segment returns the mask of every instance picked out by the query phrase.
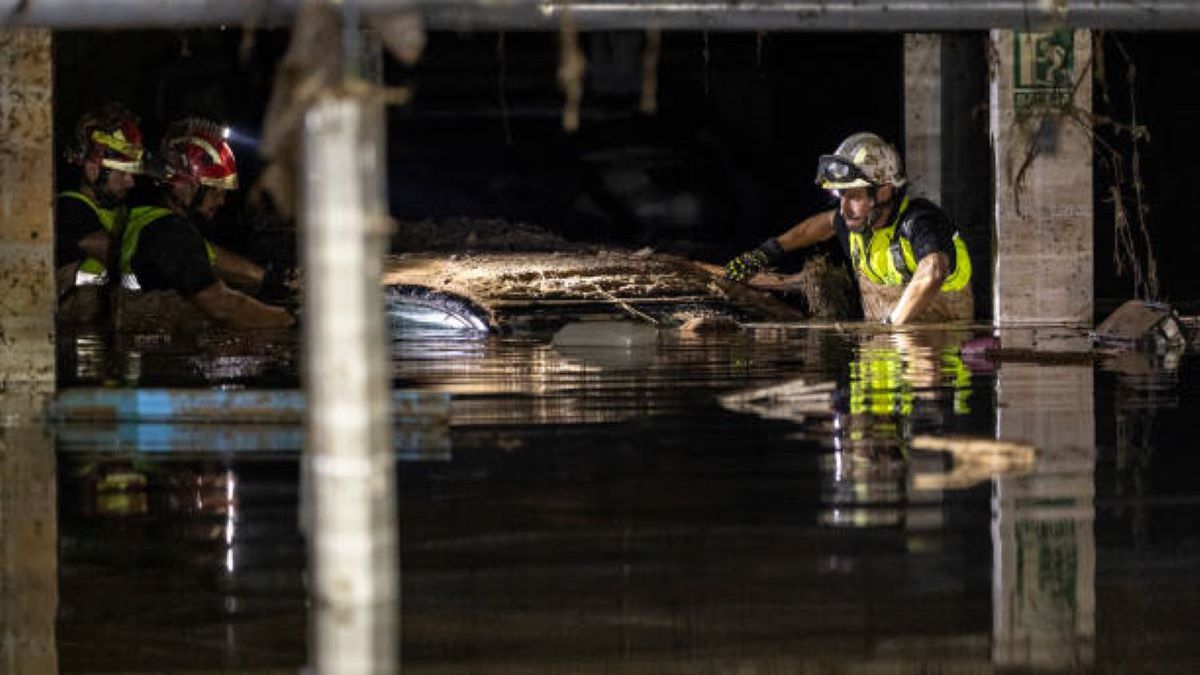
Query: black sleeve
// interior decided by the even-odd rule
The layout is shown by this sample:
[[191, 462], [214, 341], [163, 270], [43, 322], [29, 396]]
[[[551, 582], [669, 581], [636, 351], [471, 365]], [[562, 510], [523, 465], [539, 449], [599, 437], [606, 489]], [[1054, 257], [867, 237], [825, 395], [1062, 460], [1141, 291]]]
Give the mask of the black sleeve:
[[953, 241], [954, 228], [945, 213], [931, 204], [921, 204], [919, 202], [911, 206], [911, 215], [905, 219], [901, 233], [912, 245], [915, 260], [918, 262], [932, 253], [941, 251], [947, 255], [950, 265], [949, 269], [952, 273], [956, 266], [956, 254]]
[[145, 290], [171, 289], [177, 291], [186, 298], [190, 298], [217, 281], [207, 256], [204, 240], [196, 229], [183, 219], [168, 217], [147, 226], [140, 235], [137, 251], [131, 264], [136, 275]]
[[55, 266], [60, 267], [66, 264], [82, 260], [85, 256], [79, 245], [79, 241], [98, 231], [104, 232], [104, 228], [93, 210], [80, 200], [69, 197], [58, 197], [55, 202], [55, 243], [54, 250]]

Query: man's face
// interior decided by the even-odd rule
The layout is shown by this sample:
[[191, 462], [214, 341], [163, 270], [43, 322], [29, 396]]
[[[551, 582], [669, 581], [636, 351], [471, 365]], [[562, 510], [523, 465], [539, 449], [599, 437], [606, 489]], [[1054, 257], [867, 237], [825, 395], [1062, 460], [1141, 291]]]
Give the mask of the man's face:
[[875, 205], [885, 203], [891, 198], [891, 185], [885, 185], [877, 189], [873, 198], [868, 187], [859, 187], [836, 191], [839, 201], [839, 207], [840, 213], [849, 229], [856, 232], [862, 232], [875, 224], [871, 222], [872, 217], [878, 218], [884, 215]]
[[113, 207], [124, 202], [129, 192], [134, 187], [134, 178], [133, 174], [114, 169], [105, 169], [97, 163], [88, 169], [88, 178], [92, 183], [97, 202], [103, 207]]
[[180, 209], [180, 213], [203, 220], [212, 220], [225, 201], [225, 190], [219, 188], [203, 186], [183, 180], [176, 180], [170, 184], [169, 188], [173, 199]]
[[196, 206], [195, 213], [205, 220], [211, 220], [215, 217], [216, 213], [221, 207], [225, 203], [226, 191], [222, 189], [209, 187], [210, 188], [201, 188], [202, 192], [199, 202]]
[[848, 228], [853, 231], [860, 232], [867, 228], [869, 219], [874, 209], [875, 203], [866, 187], [858, 187], [838, 191], [840, 213]]

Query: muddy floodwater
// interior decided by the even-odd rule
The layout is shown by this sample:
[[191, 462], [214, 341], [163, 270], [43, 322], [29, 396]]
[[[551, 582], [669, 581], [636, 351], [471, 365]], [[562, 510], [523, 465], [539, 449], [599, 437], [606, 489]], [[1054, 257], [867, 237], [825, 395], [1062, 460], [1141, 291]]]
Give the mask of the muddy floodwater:
[[[1200, 369], [1193, 353], [1095, 355], [1079, 330], [1043, 329], [1018, 336], [1027, 350], [988, 351], [991, 328], [883, 332], [872, 326], [785, 324], [712, 335], [668, 332], [621, 347], [568, 344], [549, 332], [499, 336], [452, 330], [400, 330], [391, 350], [395, 388], [449, 394], [449, 423], [417, 420], [396, 429], [402, 601], [389, 626], [377, 673], [777, 673], [1198, 672], [1200, 612], [1200, 463], [1195, 438]], [[191, 429], [54, 427], [54, 484], [47, 487], [56, 529], [42, 544], [49, 569], [40, 595], [4, 594], [4, 602], [44, 604], [43, 620], [5, 626], [9, 664], [34, 657], [62, 672], [294, 673], [319, 662], [299, 518], [302, 429], [215, 425]], [[299, 386], [298, 346], [287, 337], [251, 344], [230, 338], [182, 348], [153, 340], [117, 346], [85, 335], [60, 355], [61, 385], [285, 389]]]

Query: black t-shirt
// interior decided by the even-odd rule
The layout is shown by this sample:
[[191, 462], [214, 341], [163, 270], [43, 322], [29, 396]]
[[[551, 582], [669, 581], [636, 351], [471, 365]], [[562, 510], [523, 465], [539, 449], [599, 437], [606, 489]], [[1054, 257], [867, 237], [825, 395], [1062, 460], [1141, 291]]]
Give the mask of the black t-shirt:
[[97, 231], [105, 232], [105, 230], [95, 211], [77, 197], [57, 196], [55, 203], [55, 241], [54, 252], [55, 268], [82, 260], [86, 257], [79, 245], [81, 240]]
[[[928, 255], [939, 251], [945, 253], [949, 260], [951, 274], [956, 268], [956, 252], [953, 240], [955, 229], [944, 211], [932, 202], [922, 198], [913, 198], [901, 218], [897, 229], [899, 234], [908, 240], [912, 246], [915, 260], [918, 262]], [[835, 211], [834, 222], [839, 241], [847, 257], [851, 258], [849, 239], [849, 230], [839, 211]], [[868, 239], [868, 235], [864, 232], [864, 240]]]
[[218, 281], [207, 256], [205, 241], [195, 226], [188, 220], [175, 215], [167, 215], [142, 228], [137, 249], [130, 264], [143, 290], [175, 290], [187, 299]]

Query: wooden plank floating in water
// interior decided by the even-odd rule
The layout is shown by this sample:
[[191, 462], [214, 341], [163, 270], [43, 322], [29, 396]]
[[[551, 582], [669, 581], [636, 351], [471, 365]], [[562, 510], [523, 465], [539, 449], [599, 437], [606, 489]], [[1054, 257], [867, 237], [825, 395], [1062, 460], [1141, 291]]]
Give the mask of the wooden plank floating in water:
[[[242, 424], [255, 423], [284, 424], [303, 424], [306, 408], [306, 400], [303, 390], [212, 390], [190, 389], [69, 389], [59, 393], [49, 408], [48, 417], [53, 421], [98, 421]], [[448, 425], [450, 410], [450, 395], [444, 392], [393, 390], [392, 395], [393, 423], [403, 426]]]
[[937, 474], [917, 473], [912, 476], [912, 488], [919, 490], [967, 489], [996, 477], [1028, 474], [1034, 470], [1037, 460], [1037, 449], [1028, 443], [992, 438], [919, 435], [912, 438], [911, 447], [915, 450], [919, 450], [949, 453], [953, 461], [951, 470], [947, 473]]

